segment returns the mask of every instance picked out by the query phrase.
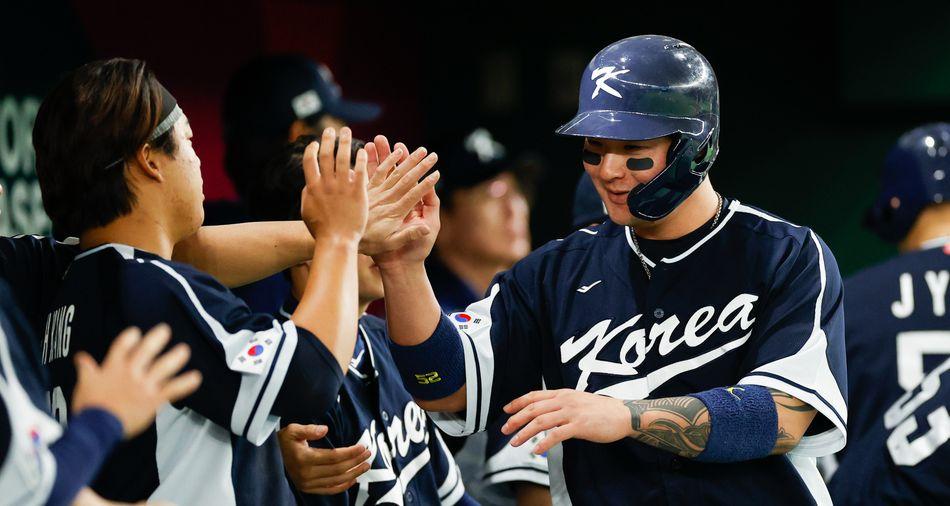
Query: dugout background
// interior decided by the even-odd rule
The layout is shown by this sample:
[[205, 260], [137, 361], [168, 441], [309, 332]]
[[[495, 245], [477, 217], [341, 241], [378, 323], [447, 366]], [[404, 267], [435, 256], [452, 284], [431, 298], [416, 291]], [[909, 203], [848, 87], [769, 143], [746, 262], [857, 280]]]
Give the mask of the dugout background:
[[660, 33], [684, 39], [702, 52], [716, 69], [721, 89], [722, 119], [721, 152], [710, 176], [722, 192], [812, 227], [831, 245], [845, 276], [895, 252], [860, 227], [861, 215], [876, 191], [876, 178], [884, 154], [900, 133], [920, 123], [950, 119], [950, 4], [893, 4], [870, 8], [858, 2], [817, 3], [801, 6], [746, 6], [724, 2], [647, 4], [643, 2], [578, 2], [576, 7], [517, 7], [516, 2], [473, 4], [442, 3], [426, 10], [390, 1], [380, 6], [359, 3], [276, 0], [120, 2], [64, 1], [2, 2], [0, 12], [0, 181], [8, 191], [0, 200], [0, 234], [48, 232], [35, 179], [29, 133], [38, 102], [61, 73], [89, 59], [116, 56], [146, 58], [185, 109], [194, 128], [208, 200], [234, 197], [223, 171], [219, 103], [228, 76], [241, 62], [263, 52], [298, 51], [325, 62], [333, 69], [347, 97], [380, 101], [386, 109], [380, 121], [355, 127], [356, 136], [367, 137], [379, 132], [415, 145], [476, 121], [490, 127], [511, 150], [536, 152], [546, 167], [531, 220], [535, 246], [568, 232], [573, 185], [581, 170], [578, 140], [554, 137], [553, 129], [573, 115], [581, 69], [607, 43], [633, 34]]

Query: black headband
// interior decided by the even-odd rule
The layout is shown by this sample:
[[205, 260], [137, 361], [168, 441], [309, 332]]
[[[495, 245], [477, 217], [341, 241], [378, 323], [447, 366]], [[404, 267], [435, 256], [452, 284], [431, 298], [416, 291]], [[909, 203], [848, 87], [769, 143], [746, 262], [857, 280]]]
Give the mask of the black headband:
[[147, 141], [152, 141], [169, 131], [178, 120], [182, 116], [183, 112], [177, 103], [177, 101], [166, 88], [159, 83], [162, 99], [162, 108], [160, 117], [161, 119], [158, 124], [149, 137]]
[[[151, 142], [169, 131], [183, 114], [183, 112], [177, 103], [177, 101], [165, 87], [159, 83], [158, 85], [160, 89], [162, 100], [162, 107], [159, 122], [147, 139], [147, 142]], [[105, 166], [104, 169], [106, 170], [123, 162], [124, 157]]]

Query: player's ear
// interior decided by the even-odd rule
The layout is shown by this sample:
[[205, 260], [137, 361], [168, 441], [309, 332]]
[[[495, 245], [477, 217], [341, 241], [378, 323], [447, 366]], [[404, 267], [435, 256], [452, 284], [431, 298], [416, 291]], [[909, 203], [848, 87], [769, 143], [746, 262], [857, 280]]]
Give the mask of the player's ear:
[[319, 132], [303, 120], [298, 119], [293, 122], [288, 129], [288, 142], [293, 142], [302, 135], [318, 135]]
[[137, 171], [140, 175], [158, 182], [163, 182], [162, 167], [163, 157], [158, 156], [158, 151], [147, 143], [141, 146], [136, 152], [129, 170]]

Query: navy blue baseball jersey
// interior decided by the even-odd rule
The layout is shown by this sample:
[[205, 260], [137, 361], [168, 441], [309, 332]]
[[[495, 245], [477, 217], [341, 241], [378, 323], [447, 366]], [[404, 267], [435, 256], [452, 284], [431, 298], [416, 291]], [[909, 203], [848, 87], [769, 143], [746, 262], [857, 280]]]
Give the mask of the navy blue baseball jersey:
[[[526, 444], [516, 448], [508, 444], [513, 436], [504, 435], [500, 429], [507, 419], [500, 418], [483, 432], [473, 434], [465, 438], [447, 437], [447, 446], [452, 450], [472, 497], [487, 506], [497, 506], [515, 504], [516, 492], [510, 488], [510, 483], [527, 482], [547, 487], [550, 483], [546, 456], [532, 454], [533, 445]], [[469, 305], [481, 298], [469, 285], [451, 270], [434, 253], [426, 261], [426, 270], [434, 293], [444, 313], [462, 311]]]
[[[950, 279], [950, 247], [941, 244], [924, 250], [904, 254], [854, 275], [845, 282], [846, 351], [849, 364], [848, 379], [850, 404], [849, 429], [852, 442], [858, 442], [880, 421], [886, 409], [905, 392], [916, 387], [926, 373], [932, 370], [950, 354], [950, 319], [947, 315], [947, 290]], [[846, 458], [851, 449], [849, 444], [839, 455], [839, 461]]]
[[[405, 389], [389, 351], [385, 322], [377, 317], [365, 315], [360, 318], [358, 339], [338, 400], [324, 415], [315, 418], [310, 422], [329, 426], [327, 437], [310, 443], [315, 447], [336, 448], [362, 444], [371, 451], [371, 469], [356, 479], [357, 483], [347, 491], [333, 496], [299, 494], [302, 503], [310, 505], [357, 505], [413, 503], [427, 505], [441, 504], [448, 505], [456, 504], [465, 496], [465, 489], [455, 462], [435, 426], [429, 423], [426, 415]], [[289, 318], [297, 304], [291, 296], [280, 311], [281, 316]]]
[[[203, 383], [195, 393], [177, 404], [161, 407], [153, 425], [141, 435], [119, 446], [104, 466], [92, 488], [105, 498], [124, 501], [167, 500], [180, 504], [293, 504], [293, 496], [280, 468], [266, 468], [266, 463], [279, 463], [276, 431], [281, 417], [294, 421], [325, 411], [336, 398], [343, 373], [331, 353], [307, 330], [262, 314], [256, 314], [209, 275], [192, 268], [125, 245], [108, 244], [80, 253], [69, 267], [47, 317], [41, 354], [51, 373], [53, 409], [63, 424], [75, 382], [72, 355], [82, 349], [101, 362], [113, 338], [129, 325], [148, 329], [163, 321], [172, 327], [172, 343], [183, 342], [190, 346], [191, 357], [187, 368], [202, 371]], [[256, 446], [252, 450], [247, 443], [235, 449], [232, 435]]]
[[459, 328], [466, 366], [467, 407], [464, 413], [432, 413], [433, 419], [450, 434], [467, 434], [484, 429], [503, 414], [501, 408], [512, 399], [542, 386], [542, 377], [548, 389], [571, 388], [626, 400], [680, 396], [726, 385], [753, 384], [781, 390], [810, 404], [819, 414], [798, 446], [790, 453], [751, 461], [723, 464], [692, 461], [628, 438], [608, 445], [572, 439], [563, 443], [563, 459], [548, 458], [552, 476], [562, 471], [571, 500], [579, 504], [696, 504], [703, 503], [798, 504], [829, 501], [828, 493], [815, 465], [815, 457], [831, 454], [845, 445], [847, 417], [842, 284], [833, 254], [814, 232], [754, 208], [731, 200], [717, 225], [705, 227], [683, 251], [660, 257], [643, 256], [653, 275], [649, 281], [640, 263], [631, 229], [610, 222], [578, 232], [542, 247], [495, 279], [486, 298], [449, 317]]
[[927, 374], [917, 387], [903, 394], [875, 423], [864, 437], [856, 441], [836, 472], [829, 486], [836, 505], [922, 504], [945, 505], [950, 503], [950, 421], [950, 357]]
[[3, 492], [2, 503], [7, 504], [38, 505], [45, 504], [51, 493], [56, 473], [56, 462], [48, 446], [60, 437], [62, 432], [58, 424], [48, 414], [44, 371], [36, 354], [35, 344], [29, 341], [32, 332], [17, 309], [15, 300], [6, 283], [0, 280], [0, 488]]
[[15, 298], [33, 329], [33, 335], [42, 335], [44, 321], [49, 305], [59, 289], [59, 284], [68, 265], [79, 252], [76, 239], [70, 239], [60, 242], [48, 237], [25, 235], [13, 237], [0, 237], [0, 278], [9, 284]]

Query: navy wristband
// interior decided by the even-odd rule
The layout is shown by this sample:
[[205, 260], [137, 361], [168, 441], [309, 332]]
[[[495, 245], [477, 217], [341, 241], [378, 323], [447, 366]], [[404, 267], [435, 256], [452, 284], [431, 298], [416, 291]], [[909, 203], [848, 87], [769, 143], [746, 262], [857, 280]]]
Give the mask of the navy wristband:
[[390, 350], [408, 392], [415, 398], [423, 400], [432, 400], [446, 397], [458, 391], [465, 383], [465, 366], [464, 353], [459, 332], [446, 316], [442, 315], [438, 324], [432, 335], [425, 342], [411, 346], [403, 346], [390, 341]]
[[72, 418], [62, 437], [49, 446], [56, 462], [56, 476], [47, 504], [52, 505], [70, 505], [81, 489], [91, 483], [115, 445], [121, 441], [124, 432], [121, 422], [109, 412], [99, 408], [86, 408]]
[[762, 458], [769, 455], [774, 447], [777, 436], [777, 413], [773, 398], [767, 388], [755, 385], [744, 385], [727, 388], [717, 388], [689, 395], [702, 401], [708, 409], [711, 427], [705, 450], [697, 456], [694, 460], [708, 462], [735, 462]]

